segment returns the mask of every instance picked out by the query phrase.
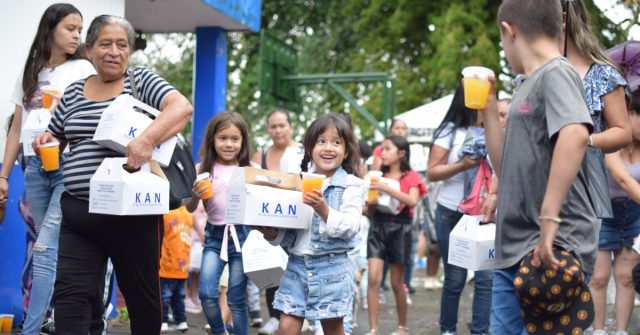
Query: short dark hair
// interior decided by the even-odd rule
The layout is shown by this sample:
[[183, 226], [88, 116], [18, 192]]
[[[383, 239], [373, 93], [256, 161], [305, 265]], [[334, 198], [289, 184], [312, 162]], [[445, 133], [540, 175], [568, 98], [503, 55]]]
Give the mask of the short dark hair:
[[501, 5], [498, 12], [498, 24], [502, 30], [501, 22], [506, 22], [517, 27], [520, 32], [526, 39], [530, 39], [543, 36], [558, 39], [562, 37], [562, 9], [559, 0], [504, 0]]

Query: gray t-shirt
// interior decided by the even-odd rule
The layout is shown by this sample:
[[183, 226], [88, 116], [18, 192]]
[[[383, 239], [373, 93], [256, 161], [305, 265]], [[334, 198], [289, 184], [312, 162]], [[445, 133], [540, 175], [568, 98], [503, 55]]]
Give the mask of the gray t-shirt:
[[[513, 97], [509, 113], [504, 145], [500, 181], [500, 191], [496, 238], [496, 261], [498, 268], [506, 268], [514, 265], [530, 251], [534, 249], [540, 237], [540, 229], [538, 218], [548, 181], [552, 157], [557, 134], [563, 127], [572, 124], [585, 124], [592, 131], [592, 122], [587, 109], [581, 80], [576, 72], [565, 59], [560, 57], [551, 60], [535, 72], [521, 84]], [[584, 182], [585, 174], [581, 169], [568, 194], [560, 212], [563, 221], [557, 234], [555, 244], [572, 252], [582, 261], [585, 271], [592, 273], [594, 268], [598, 237], [598, 221], [590, 204]]]

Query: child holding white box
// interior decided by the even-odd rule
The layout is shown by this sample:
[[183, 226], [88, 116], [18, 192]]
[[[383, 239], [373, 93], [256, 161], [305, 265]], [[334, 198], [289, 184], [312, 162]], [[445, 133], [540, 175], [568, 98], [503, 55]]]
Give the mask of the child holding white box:
[[[220, 295], [220, 279], [225, 265], [229, 264], [229, 273], [227, 299], [232, 315], [235, 335], [247, 335], [249, 326], [246, 300], [247, 277], [244, 273], [240, 247], [244, 244], [248, 233], [248, 226], [228, 224], [225, 220], [225, 206], [227, 185], [236, 167], [249, 166], [250, 143], [247, 126], [241, 115], [235, 112], [224, 112], [217, 115], [209, 121], [200, 151], [200, 163], [198, 173], [209, 172], [210, 178], [197, 180], [194, 184], [192, 197], [186, 206], [191, 213], [195, 210], [202, 199], [207, 212], [208, 220], [205, 230], [205, 240], [200, 273], [199, 294], [205, 316], [213, 334], [221, 334], [225, 332], [219, 301]], [[204, 200], [205, 195], [210, 195], [213, 190], [213, 196]]]
[[[362, 180], [355, 176], [359, 156], [356, 142], [350, 127], [343, 118], [335, 114], [327, 114], [316, 119], [308, 129], [304, 141], [304, 158], [301, 166], [303, 170], [307, 170], [308, 163], [312, 161], [316, 173], [326, 175], [322, 189], [313, 189], [305, 193], [303, 202], [315, 209], [310, 229], [280, 229], [269, 227], [257, 227], [272, 244], [280, 244], [287, 247], [290, 254], [289, 260], [274, 301], [274, 308], [281, 311], [278, 333], [292, 334], [301, 332], [304, 319], [320, 320], [324, 332], [332, 334], [344, 333], [343, 319], [349, 312], [354, 291], [352, 273], [346, 252], [357, 246], [359, 242], [357, 237], [360, 227], [361, 213], [364, 202], [364, 189]], [[336, 310], [322, 307], [327, 305], [342, 306]]]

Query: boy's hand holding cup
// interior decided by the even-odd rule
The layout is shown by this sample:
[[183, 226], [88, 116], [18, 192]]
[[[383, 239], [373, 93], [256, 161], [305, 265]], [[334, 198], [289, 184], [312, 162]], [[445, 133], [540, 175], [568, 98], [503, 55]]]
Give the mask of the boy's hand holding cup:
[[[478, 66], [471, 66], [463, 68], [462, 72], [464, 79], [463, 83], [464, 89], [465, 107], [472, 109], [481, 110], [486, 108], [489, 96], [492, 86], [493, 86], [493, 93], [495, 94], [495, 78], [493, 71], [489, 68]], [[493, 85], [492, 85], [491, 79], [493, 79]]]

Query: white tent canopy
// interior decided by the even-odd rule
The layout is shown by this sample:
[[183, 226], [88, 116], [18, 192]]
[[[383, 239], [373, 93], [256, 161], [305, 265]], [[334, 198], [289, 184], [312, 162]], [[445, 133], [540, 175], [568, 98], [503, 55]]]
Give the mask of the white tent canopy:
[[453, 99], [453, 94], [448, 95], [395, 116], [394, 119], [399, 119], [405, 121], [409, 129], [408, 138], [409, 142], [414, 143], [416, 142], [425, 143], [431, 142], [433, 133], [444, 118], [448, 110]]

